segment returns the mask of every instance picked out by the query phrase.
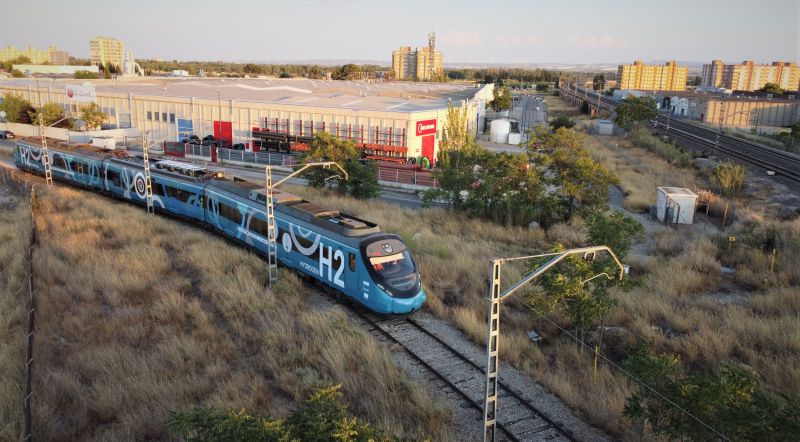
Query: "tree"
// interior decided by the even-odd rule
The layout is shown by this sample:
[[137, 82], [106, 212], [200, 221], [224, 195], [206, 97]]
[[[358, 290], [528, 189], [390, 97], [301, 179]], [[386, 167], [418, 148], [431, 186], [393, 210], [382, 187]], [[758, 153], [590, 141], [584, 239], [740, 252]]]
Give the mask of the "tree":
[[102, 123], [106, 121], [106, 115], [102, 111], [99, 105], [93, 102], [86, 106], [81, 109], [80, 113], [80, 117], [86, 124], [86, 130], [92, 130], [101, 127]]
[[291, 74], [285, 72], [281, 72], [279, 76], [279, 78], [292, 78]]
[[605, 245], [610, 247], [621, 260], [625, 257], [633, 244], [633, 239], [644, 232], [643, 226], [639, 222], [620, 211], [611, 210], [606, 212], [600, 211], [596, 211], [589, 214], [585, 219], [591, 243], [597, 245]]
[[784, 91], [780, 86], [774, 83], [769, 83], [769, 82], [765, 84], [763, 88], [759, 89], [759, 91], [764, 93], [767, 94], [777, 95], [781, 95], [785, 92]]
[[258, 75], [263, 73], [263, 69], [258, 65], [250, 63], [248, 63], [243, 66], [243, 72], [247, 74], [254, 74]]
[[466, 77], [463, 71], [457, 70], [448, 70], [447, 73], [447, 77], [452, 80], [464, 80]]
[[[38, 124], [40, 113], [43, 117], [43, 122], [44, 126], [48, 127], [60, 120], [64, 117], [64, 112], [61, 106], [57, 103], [53, 102], [49, 102], [40, 108], [28, 112], [30, 119], [33, 124]], [[69, 126], [69, 122], [65, 122], [67, 127]]]
[[604, 90], [606, 81], [603, 74], [598, 74], [593, 77], [593, 90]]
[[641, 96], [643, 97], [635, 97], [630, 95], [616, 107], [616, 116], [614, 120], [617, 124], [626, 129], [630, 128], [633, 123], [638, 122], [647, 122], [655, 118], [657, 114], [656, 103], [651, 97]]
[[792, 126], [790, 134], [791, 136], [792, 137], [797, 140], [800, 140], [800, 120], [799, 120]]
[[575, 121], [570, 118], [566, 116], [561, 115], [551, 120], [550, 125], [554, 131], [562, 127], [569, 129], [575, 126]]
[[473, 150], [476, 145], [473, 134], [469, 129], [467, 111], [466, 107], [454, 107], [452, 103], [448, 103], [447, 115], [445, 120], [443, 134], [443, 143], [441, 143], [439, 151], [439, 165], [442, 166], [448, 162], [449, 153], [454, 151], [461, 152]]
[[85, 70], [79, 70], [75, 72], [74, 77], [76, 79], [96, 79], [99, 77], [96, 73]]
[[[562, 311], [571, 321], [576, 335], [580, 341], [585, 342], [587, 331], [595, 327], [596, 323], [608, 313], [615, 303], [608, 293], [611, 282], [606, 277], [591, 278], [605, 271], [615, 275], [614, 270], [609, 268], [608, 261], [594, 263], [577, 256], [568, 256], [549, 272], [543, 274], [538, 281], [542, 291], [530, 293], [527, 299], [533, 306], [537, 314], [546, 314], [555, 311]], [[553, 248], [551, 252], [560, 252], [565, 249], [560, 243]], [[531, 271], [539, 266], [541, 262], [534, 262], [531, 266]]]
[[6, 113], [6, 121], [13, 123], [30, 123], [30, 112], [34, 110], [30, 102], [20, 94], [6, 94], [2, 103], [0, 103], [0, 110], [5, 111]]
[[550, 214], [548, 222], [569, 218], [576, 207], [585, 212], [605, 206], [609, 184], [615, 183], [617, 178], [603, 166], [592, 159], [587, 150], [582, 147], [583, 137], [573, 130], [562, 127], [552, 132], [542, 125], [537, 125], [531, 133], [527, 148], [528, 154], [534, 164], [541, 169], [542, 175], [547, 177], [546, 183], [552, 190], [549, 195], [557, 200], [555, 205], [561, 209]]
[[433, 173], [439, 184], [439, 188], [427, 190], [423, 195], [423, 205], [429, 205], [434, 202], [444, 203], [468, 215], [482, 218], [506, 225], [527, 225], [539, 217], [544, 201], [544, 186], [537, 170], [529, 165], [527, 155], [500, 153], [494, 154], [474, 145], [474, 148], [450, 151], [447, 160]]
[[537, 92], [546, 92], [550, 89], [550, 84], [545, 82], [539, 82], [538, 84], [537, 82], [535, 88]]
[[800, 431], [800, 400], [797, 396], [783, 393], [775, 394], [767, 392], [760, 388], [757, 374], [752, 369], [723, 363], [714, 373], [684, 370], [675, 356], [667, 354], [657, 354], [644, 344], [623, 361], [622, 367], [673, 403], [668, 402], [643, 385], [627, 399], [623, 415], [638, 421], [642, 427], [648, 423], [655, 434], [678, 440], [704, 441], [717, 439], [717, 435], [711, 432], [703, 423], [711, 425], [731, 440], [777, 441], [794, 440]]
[[358, 79], [361, 72], [360, 68], [354, 64], [346, 64], [334, 70], [331, 77], [335, 80], [353, 80]]
[[493, 99], [490, 103], [490, 107], [497, 112], [510, 109], [511, 105], [511, 96], [508, 87], [503, 86], [501, 87], [495, 87], [493, 90]]
[[377, 196], [381, 190], [377, 181], [377, 171], [374, 165], [368, 162], [362, 163], [360, 159], [361, 155], [352, 140], [344, 140], [337, 138], [326, 132], [317, 132], [310, 146], [310, 151], [305, 154], [303, 158], [304, 162], [321, 161], [333, 161], [338, 163], [347, 171], [349, 176], [347, 181], [335, 176], [341, 173], [334, 169], [326, 169], [314, 168], [304, 174], [312, 187], [325, 187], [329, 182], [336, 183], [337, 190], [359, 198], [369, 198]]
[[695, 86], [700, 86], [702, 83], [702, 77], [700, 76], [694, 76], [690, 82], [690, 85]]

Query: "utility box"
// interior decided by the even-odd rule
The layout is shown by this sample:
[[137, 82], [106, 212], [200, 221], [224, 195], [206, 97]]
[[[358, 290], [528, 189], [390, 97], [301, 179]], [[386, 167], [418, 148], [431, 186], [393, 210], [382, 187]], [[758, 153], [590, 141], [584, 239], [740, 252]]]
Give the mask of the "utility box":
[[686, 188], [670, 187], [657, 187], [656, 218], [662, 222], [672, 224], [692, 224], [697, 200], [697, 194]]
[[594, 121], [594, 133], [598, 135], [613, 135], [614, 129], [614, 123], [609, 120], [600, 119]]

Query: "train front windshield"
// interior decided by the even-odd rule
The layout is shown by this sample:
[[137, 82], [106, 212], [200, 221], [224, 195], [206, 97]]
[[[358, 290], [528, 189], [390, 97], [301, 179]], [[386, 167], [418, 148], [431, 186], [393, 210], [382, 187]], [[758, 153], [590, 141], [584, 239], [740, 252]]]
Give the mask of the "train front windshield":
[[418, 276], [414, 262], [409, 252], [399, 240], [387, 239], [369, 245], [366, 250], [369, 269], [378, 283], [385, 283], [393, 294], [400, 297], [417, 295], [418, 289]]

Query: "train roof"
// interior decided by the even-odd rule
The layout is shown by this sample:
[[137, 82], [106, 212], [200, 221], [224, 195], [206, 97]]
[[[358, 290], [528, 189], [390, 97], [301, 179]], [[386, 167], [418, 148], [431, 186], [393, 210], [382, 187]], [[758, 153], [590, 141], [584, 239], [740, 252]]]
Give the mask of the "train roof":
[[[380, 227], [375, 223], [332, 209], [307, 201], [296, 195], [274, 188], [273, 195], [275, 206], [275, 210], [337, 234], [347, 237], [360, 237], [382, 232]], [[209, 188], [222, 190], [260, 205], [266, 205], [265, 186], [246, 181], [225, 181], [215, 181], [209, 184]]]
[[[47, 144], [49, 148], [78, 154], [100, 160], [120, 155], [126, 155], [126, 151], [114, 151], [97, 147], [90, 144], [60, 140], [51, 138], [47, 138]], [[37, 137], [27, 137], [16, 140], [32, 146], [41, 147], [42, 145], [41, 138]]]

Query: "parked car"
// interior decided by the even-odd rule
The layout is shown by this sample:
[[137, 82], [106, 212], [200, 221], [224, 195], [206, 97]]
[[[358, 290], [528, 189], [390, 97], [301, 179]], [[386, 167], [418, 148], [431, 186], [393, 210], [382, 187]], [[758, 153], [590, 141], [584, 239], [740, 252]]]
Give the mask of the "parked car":
[[245, 144], [243, 143], [236, 143], [231, 146], [230, 149], [237, 150], [245, 150], [246, 148]]
[[15, 134], [13, 132], [6, 130], [0, 130], [0, 139], [11, 139], [15, 138]]

